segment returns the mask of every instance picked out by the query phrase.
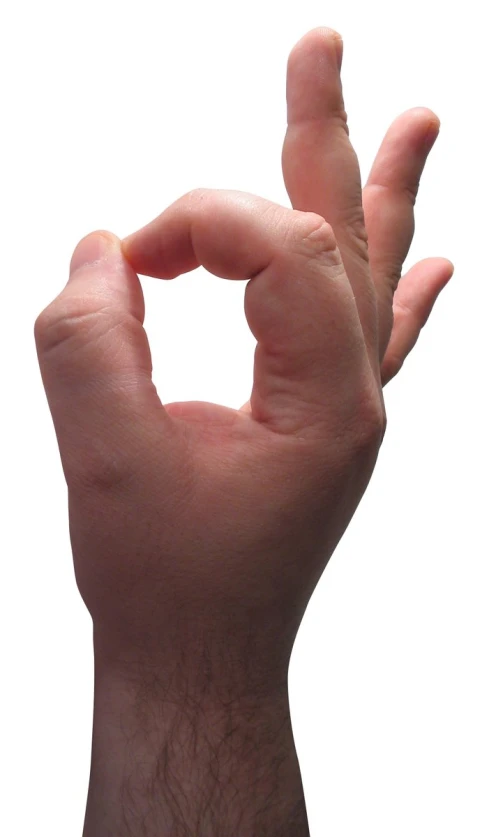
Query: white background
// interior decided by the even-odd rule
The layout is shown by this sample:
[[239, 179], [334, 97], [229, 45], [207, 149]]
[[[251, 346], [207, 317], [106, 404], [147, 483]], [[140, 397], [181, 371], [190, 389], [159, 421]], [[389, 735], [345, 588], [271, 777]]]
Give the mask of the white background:
[[[344, 37], [343, 86], [352, 142], [360, 158], [363, 184], [384, 133], [396, 116], [415, 105], [430, 107], [441, 119], [441, 131], [423, 174], [416, 210], [416, 234], [405, 268], [428, 255], [452, 259], [456, 271], [399, 377], [385, 388], [389, 425], [374, 476], [359, 509], [315, 591], [294, 648], [289, 678], [294, 730], [303, 776], [312, 837], [453, 837], [486, 837], [489, 832], [488, 538], [487, 533], [487, 398], [488, 219], [487, 30], [475, 0], [466, 1], [455, 14], [445, 0], [409, 2], [224, 2], [61, 2], [15, 3], [2, 13], [0, 63], [2, 81], [1, 190], [2, 327], [1, 331], [3, 520], [1, 530], [3, 674], [1, 730], [3, 768], [0, 831], [10, 837], [80, 837], [82, 828], [90, 764], [93, 683], [91, 621], [75, 586], [69, 538], [67, 496], [57, 443], [38, 368], [33, 333], [35, 316], [63, 289], [73, 248], [84, 235], [102, 227], [122, 237], [146, 224], [183, 193], [195, 187], [242, 189], [289, 206], [281, 172], [281, 148], [286, 126], [285, 75], [288, 52], [307, 30], [323, 25], [337, 29]], [[168, 283], [142, 276], [156, 387], [163, 402], [200, 399], [238, 407], [250, 397], [254, 343], [243, 313], [244, 283], [226, 282], [200, 270]]]

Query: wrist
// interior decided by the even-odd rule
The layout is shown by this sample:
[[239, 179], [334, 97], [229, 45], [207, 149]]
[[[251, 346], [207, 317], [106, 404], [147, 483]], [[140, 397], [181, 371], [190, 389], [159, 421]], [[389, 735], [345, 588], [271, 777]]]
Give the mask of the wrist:
[[146, 833], [163, 837], [190, 833], [204, 837], [234, 834], [238, 837], [288, 837], [305, 837], [309, 834], [300, 771], [293, 739], [287, 688], [278, 689], [266, 697], [249, 693], [226, 697], [226, 689], [215, 689], [206, 694], [184, 689], [185, 672], [160, 672], [154, 667], [130, 676], [116, 672], [96, 657], [92, 761], [84, 837], [106, 837], [116, 832], [121, 837]]
[[271, 621], [266, 627], [249, 616], [238, 619], [238, 615], [212, 620], [207, 613], [202, 619], [194, 614], [169, 619], [163, 631], [148, 641], [145, 635], [132, 642], [121, 639], [118, 631], [109, 631], [94, 625], [94, 647], [96, 670], [106, 679], [110, 676], [130, 688], [132, 683], [137, 690], [144, 682], [152, 683], [155, 691], [176, 703], [185, 698], [213, 707], [232, 702], [249, 701], [252, 705], [274, 703], [288, 694], [288, 669], [297, 626], [291, 631]]

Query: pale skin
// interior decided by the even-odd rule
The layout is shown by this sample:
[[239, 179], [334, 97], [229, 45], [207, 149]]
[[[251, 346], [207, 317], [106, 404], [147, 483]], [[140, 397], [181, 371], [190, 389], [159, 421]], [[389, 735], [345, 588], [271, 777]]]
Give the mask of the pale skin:
[[[282, 157], [284, 178], [292, 209], [243, 192], [197, 189], [181, 197], [152, 222], [124, 240], [104, 230], [83, 238], [73, 255], [69, 283], [36, 319], [35, 334], [39, 361], [69, 492], [70, 531], [77, 583], [94, 623], [95, 697], [92, 760], [84, 837], [181, 836], [302, 837], [309, 834], [301, 777], [291, 729], [286, 677], [293, 643], [312, 592], [368, 485], [386, 428], [382, 387], [399, 371], [454, 267], [446, 258], [424, 258], [399, 279], [414, 234], [414, 202], [423, 168], [439, 129], [439, 119], [428, 108], [415, 108], [400, 115], [388, 129], [362, 193], [358, 161], [349, 139], [337, 59], [338, 35], [321, 27], [306, 34], [292, 50], [287, 69], [287, 128]], [[151, 379], [151, 355], [144, 327], [144, 299], [137, 273], [170, 280], [201, 265], [221, 278], [246, 280], [245, 315], [257, 342], [251, 399], [239, 410], [201, 402], [162, 404]]]

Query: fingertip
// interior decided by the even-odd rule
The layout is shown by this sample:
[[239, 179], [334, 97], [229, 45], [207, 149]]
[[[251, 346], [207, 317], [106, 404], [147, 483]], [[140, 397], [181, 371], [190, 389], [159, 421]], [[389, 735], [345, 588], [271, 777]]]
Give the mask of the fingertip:
[[424, 159], [428, 156], [434, 145], [439, 135], [440, 129], [440, 120], [432, 111], [426, 108], [413, 108], [410, 112], [412, 118], [413, 114], [416, 118], [412, 120], [412, 124], [416, 126], [416, 143], [419, 144], [418, 149]]
[[289, 55], [288, 63], [290, 67], [297, 60], [300, 64], [304, 59], [304, 49], [308, 56], [311, 52], [315, 57], [319, 57], [317, 50], [322, 49], [327, 41], [332, 41], [336, 51], [336, 55], [339, 66], [341, 66], [343, 51], [343, 40], [341, 35], [331, 27], [319, 26], [310, 30], [306, 33], [296, 42]]
[[121, 239], [121, 250], [125, 258], [129, 260], [130, 254], [131, 254], [133, 234]]
[[422, 266], [421, 273], [433, 275], [434, 274], [443, 279], [449, 280], [455, 271], [455, 266], [453, 262], [445, 257], [427, 257], [421, 260], [413, 267]]
[[434, 131], [437, 135], [439, 131], [441, 126], [441, 121], [437, 115], [432, 112], [432, 119], [430, 125], [433, 131]]
[[307, 33], [303, 36], [302, 40], [316, 36], [322, 38], [326, 37], [336, 39], [343, 39], [339, 32], [331, 27], [325, 26], [319, 26], [312, 29]]
[[106, 230], [97, 230], [81, 238], [76, 246], [71, 258], [69, 270], [70, 277], [81, 267], [95, 263], [105, 258], [112, 252], [120, 247], [120, 243], [118, 237]]
[[415, 116], [424, 122], [427, 122], [429, 126], [431, 126], [433, 130], [439, 128], [441, 124], [440, 120], [436, 113], [431, 109], [424, 106], [414, 106], [407, 111], [411, 117]]
[[437, 139], [440, 131], [441, 122], [439, 118], [431, 109], [421, 106], [416, 106], [402, 112], [394, 121], [389, 130], [389, 135], [393, 129], [392, 139], [396, 141], [402, 140], [407, 134], [414, 145], [413, 149], [416, 154], [421, 155], [418, 159], [425, 160], [431, 150]]
[[121, 240], [120, 246], [123, 257], [136, 272], [144, 272], [145, 266], [142, 262], [141, 255], [140, 239], [138, 239], [138, 233], [133, 233]]
[[442, 288], [449, 282], [453, 275], [455, 270], [455, 265], [448, 259], [444, 257], [440, 257], [437, 261], [438, 261], [438, 281]]

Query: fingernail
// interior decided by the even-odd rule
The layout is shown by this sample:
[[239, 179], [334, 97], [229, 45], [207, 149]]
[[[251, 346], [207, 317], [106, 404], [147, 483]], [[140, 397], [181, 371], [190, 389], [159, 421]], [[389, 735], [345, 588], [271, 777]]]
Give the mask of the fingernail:
[[85, 265], [92, 264], [99, 261], [108, 255], [114, 248], [114, 239], [104, 232], [96, 232], [90, 234], [81, 240], [75, 249], [70, 262], [70, 278], [78, 270]]
[[340, 34], [336, 33], [334, 40], [335, 40], [336, 58], [337, 58], [338, 70], [341, 70], [342, 65], [343, 53], [343, 40]]
[[431, 122], [428, 130], [425, 135], [423, 142], [423, 146], [424, 150], [430, 150], [433, 145], [439, 134], [440, 128], [440, 120]]

